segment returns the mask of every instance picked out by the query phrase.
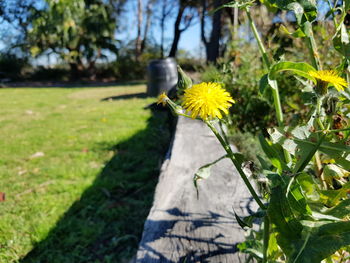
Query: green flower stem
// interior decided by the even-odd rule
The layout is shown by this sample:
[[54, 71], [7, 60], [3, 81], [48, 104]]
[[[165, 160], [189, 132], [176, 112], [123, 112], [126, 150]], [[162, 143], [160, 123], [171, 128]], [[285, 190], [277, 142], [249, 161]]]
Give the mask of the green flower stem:
[[316, 121], [318, 125], [321, 130], [325, 130], [325, 128], [322, 122], [321, 115], [321, 111], [323, 98], [321, 97], [317, 97], [316, 114]]
[[275, 82], [275, 88], [272, 88], [272, 92], [275, 108], [277, 121], [279, 126], [284, 126], [283, 119], [283, 113], [280, 99], [278, 85], [277, 86], [277, 81], [273, 80], [271, 81]]
[[[244, 9], [246, 13], [248, 18], [250, 27], [258, 44], [259, 49], [263, 59], [265, 66], [269, 69], [271, 65], [271, 63], [268, 57], [263, 43], [258, 32], [254, 22], [251, 16], [249, 8], [248, 7]], [[277, 83], [274, 79], [275, 84], [273, 89], [272, 87], [272, 92], [276, 114], [277, 122], [280, 127], [284, 127], [283, 113], [280, 99], [278, 85]], [[284, 151], [283, 149], [285, 159], [287, 163], [290, 163], [292, 160], [290, 153], [284, 149]]]
[[[336, 14], [334, 12], [333, 7], [330, 1], [331, 0], [327, 0], [328, 4], [332, 14], [333, 20], [333, 22], [336, 29], [338, 26], [336, 19]], [[334, 6], [334, 8], [336, 7], [337, 1], [336, 2]]]
[[249, 180], [243, 171], [241, 167], [241, 164], [237, 161], [231, 148], [229, 144], [226, 143], [224, 139], [220, 134], [218, 131], [210, 121], [205, 121], [205, 122], [213, 132], [225, 150], [228, 156], [231, 160], [247, 187], [254, 199], [258, 204], [261, 209], [265, 210], [267, 209], [260, 199], [256, 192], [255, 191]]
[[267, 68], [269, 69], [269, 68], [271, 64], [264, 46], [256, 27], [254, 21], [252, 20], [250, 12], [249, 7], [246, 7], [245, 10], [246, 13], [248, 18], [250, 27], [258, 44], [259, 49], [262, 55], [262, 57]]
[[266, 215], [264, 218], [264, 224], [263, 241], [263, 259], [262, 263], [267, 263], [268, 261], [268, 257], [267, 253], [268, 249], [269, 239], [270, 235], [269, 234], [270, 228], [270, 224], [269, 217]]
[[321, 65], [319, 60], [317, 48], [315, 40], [313, 34], [313, 33], [311, 28], [310, 33], [311, 31], [310, 36], [306, 37], [307, 47], [308, 47], [311, 60], [312, 64], [315, 69], [319, 70], [321, 69]]
[[[322, 167], [320, 155], [319, 151], [316, 151], [315, 154], [315, 162], [317, 175], [321, 181], [324, 187], [324, 189], [327, 189], [327, 185], [325, 182], [322, 171]], [[321, 110], [323, 97], [317, 97], [316, 112], [316, 122], [320, 129], [323, 131], [325, 130], [321, 117]]]
[[308, 32], [305, 32], [306, 36], [306, 42], [309, 52], [312, 64], [315, 69], [320, 70], [321, 70], [321, 64], [319, 58], [317, 46], [314, 36], [311, 22], [310, 25], [304, 28]]

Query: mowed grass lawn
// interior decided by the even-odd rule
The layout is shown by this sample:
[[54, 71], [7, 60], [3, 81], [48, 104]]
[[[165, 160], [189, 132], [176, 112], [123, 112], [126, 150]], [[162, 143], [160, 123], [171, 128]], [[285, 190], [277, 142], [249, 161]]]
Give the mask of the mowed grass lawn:
[[144, 221], [150, 208], [161, 162], [169, 143], [170, 132], [167, 112], [152, 111], [143, 108], [153, 102], [155, 98], [145, 98], [145, 85], [87, 88], [40, 88], [0, 89], [0, 191], [6, 193], [6, 201], [0, 203], [0, 262], [47, 262], [51, 263], [88, 262], [127, 262], [135, 252], [141, 235]]

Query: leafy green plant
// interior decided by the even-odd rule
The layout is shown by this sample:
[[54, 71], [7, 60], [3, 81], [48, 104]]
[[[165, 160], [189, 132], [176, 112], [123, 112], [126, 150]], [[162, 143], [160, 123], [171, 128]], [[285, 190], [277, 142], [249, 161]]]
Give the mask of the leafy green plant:
[[[247, 175], [258, 172], [253, 169], [247, 172], [243, 154], [233, 152], [223, 131], [219, 132], [218, 127], [221, 127], [224, 113], [228, 114], [228, 109], [233, 101], [220, 87], [220, 83], [204, 83], [188, 86], [176, 105], [164, 93], [158, 101], [169, 105], [175, 114], [200, 119], [208, 125], [226, 151], [225, 157], [230, 159], [259, 207], [258, 212], [246, 218], [240, 218], [236, 215], [237, 222], [244, 228], [252, 228], [252, 219], [259, 218], [263, 223], [259, 231], [251, 230], [250, 238], [238, 247], [258, 262], [314, 263], [323, 261], [330, 262], [347, 262], [349, 256], [350, 236], [350, 208], [349, 203], [350, 180], [350, 131], [348, 119], [350, 115], [350, 92], [349, 85], [345, 79], [349, 79], [348, 74], [349, 54], [347, 50], [349, 36], [344, 24], [345, 17], [350, 8], [350, 1], [345, 1], [337, 9], [340, 13], [340, 17], [334, 17], [334, 23], [337, 30], [333, 38], [334, 47], [339, 52], [341, 63], [337, 65], [327, 65], [328, 70], [323, 70], [324, 64], [321, 59], [312, 29], [317, 17], [317, 3], [310, 1], [261, 1], [269, 9], [292, 11], [295, 15], [298, 27], [291, 35], [305, 42], [311, 63], [280, 60], [274, 61], [265, 47], [252, 17], [250, 9], [254, 2], [246, 1], [234, 1], [221, 6], [239, 8], [245, 12], [259, 49], [265, 69], [260, 79], [260, 94], [267, 99], [272, 99], [276, 119], [274, 127], [266, 127], [269, 136], [259, 135], [259, 141], [266, 157], [258, 156], [261, 168], [259, 175], [265, 178], [268, 185], [262, 199], [252, 186]], [[286, 72], [298, 81], [302, 87], [300, 95], [306, 103], [306, 111], [303, 118], [295, 122], [287, 118], [282, 106], [280, 91], [281, 77], [286, 76]], [[199, 170], [194, 177], [195, 186], [199, 179], [204, 179], [210, 176], [210, 163]], [[331, 12], [335, 12], [335, 7], [331, 6]]]

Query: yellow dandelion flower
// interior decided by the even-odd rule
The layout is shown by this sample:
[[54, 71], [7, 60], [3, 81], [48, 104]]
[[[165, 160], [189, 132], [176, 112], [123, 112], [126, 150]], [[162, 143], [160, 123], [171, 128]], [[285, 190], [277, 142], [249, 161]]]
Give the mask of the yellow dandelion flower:
[[166, 92], [163, 92], [163, 93], [159, 95], [158, 99], [157, 104], [163, 104], [161, 105], [166, 106], [167, 102], [167, 100], [169, 100], [168, 96], [164, 93]]
[[202, 83], [191, 86], [192, 87], [185, 90], [184, 93], [182, 107], [190, 114], [192, 118], [200, 117], [204, 120], [210, 119], [218, 117], [220, 120], [222, 117], [222, 112], [228, 115], [228, 110], [235, 102], [227, 91], [226, 91], [217, 83]]
[[318, 85], [324, 89], [327, 89], [327, 84], [331, 84], [339, 91], [341, 91], [345, 89], [343, 88], [348, 86], [346, 80], [339, 76], [337, 72], [333, 70], [320, 70], [318, 71], [310, 71], [308, 72], [310, 76], [314, 77], [316, 80]]

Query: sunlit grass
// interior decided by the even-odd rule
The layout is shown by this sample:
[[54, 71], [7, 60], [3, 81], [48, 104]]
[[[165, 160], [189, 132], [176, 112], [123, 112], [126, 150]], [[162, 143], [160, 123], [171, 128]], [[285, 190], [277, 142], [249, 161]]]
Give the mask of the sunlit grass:
[[[0, 262], [15, 262], [22, 258], [26, 262], [94, 262], [94, 260], [120, 260], [128, 257], [134, 252], [142, 227], [143, 221], [150, 206], [158, 169], [169, 138], [166, 120], [166, 114], [158, 113], [152, 117], [151, 111], [143, 108], [155, 100], [141, 96], [129, 96], [102, 101], [104, 98], [129, 94], [139, 94], [145, 91], [145, 86], [125, 86], [105, 88], [76, 88], [72, 89], [50, 88], [0, 89], [0, 191], [6, 193], [6, 202], [0, 203]], [[130, 216], [140, 214], [130, 222]], [[37, 248], [30, 255], [26, 256], [35, 246]], [[164, 139], [159, 141], [161, 135]]]

